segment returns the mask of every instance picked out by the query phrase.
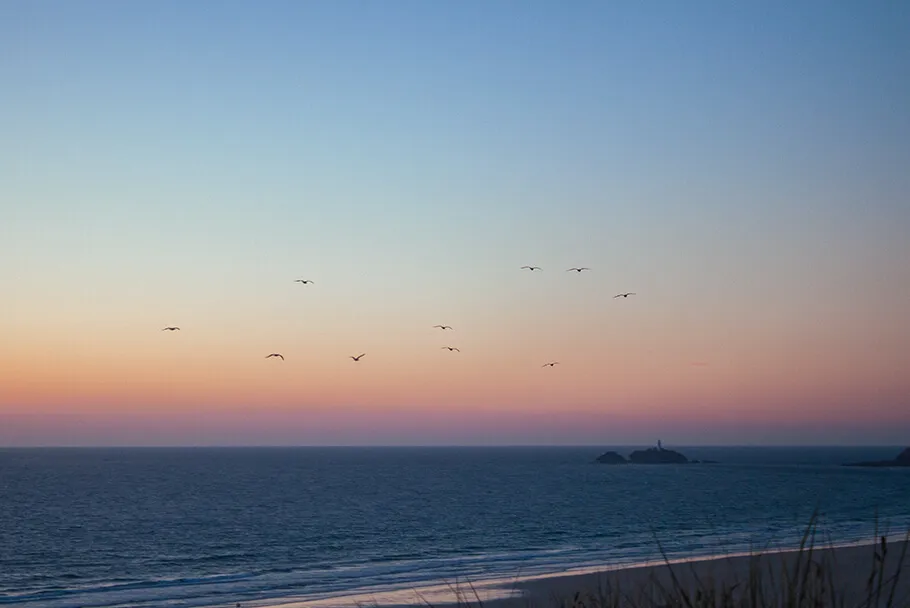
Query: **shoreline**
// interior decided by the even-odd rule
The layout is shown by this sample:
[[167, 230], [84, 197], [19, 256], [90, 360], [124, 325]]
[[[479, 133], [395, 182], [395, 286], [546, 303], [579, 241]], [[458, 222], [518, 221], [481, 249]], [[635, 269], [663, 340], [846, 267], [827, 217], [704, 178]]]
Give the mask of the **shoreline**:
[[[671, 560], [661, 563], [583, 573], [540, 577], [518, 582], [513, 597], [493, 599], [489, 603], [492, 608], [551, 604], [556, 599], [570, 599], [577, 594], [594, 596], [607, 590], [643, 601], [651, 601], [664, 590], [681, 589], [692, 596], [698, 591], [717, 591], [746, 585], [757, 570], [765, 577], [760, 585], [768, 595], [774, 595], [786, 586], [787, 573], [793, 573], [798, 561], [811, 561], [824, 567], [839, 597], [852, 606], [865, 597], [866, 585], [874, 564], [874, 551], [879, 547], [878, 543], [866, 542], [831, 546], [759, 551], [704, 559], [699, 558]], [[901, 541], [889, 541], [885, 569], [885, 581], [897, 573], [897, 564], [907, 544], [905, 535]], [[901, 565], [897, 596], [903, 599], [896, 605], [905, 605], [910, 594], [910, 564], [905, 560]]]
[[[785, 577], [782, 568], [792, 571], [800, 554], [804, 559], [811, 553], [812, 562], [823, 565], [836, 583], [835, 589], [849, 603], [862, 597], [873, 565], [873, 551], [880, 547], [879, 542], [862, 540], [836, 544], [806, 546], [801, 554], [799, 547], [761, 549], [727, 554], [638, 561], [574, 568], [548, 573], [473, 580], [452, 580], [400, 589], [366, 591], [311, 600], [289, 598], [249, 604], [258, 608], [355, 608], [363, 606], [397, 608], [420, 606], [448, 607], [469, 605], [487, 608], [523, 608], [556, 604], [561, 600], [571, 601], [576, 594], [593, 598], [609, 590], [629, 598], [643, 594], [652, 596], [661, 589], [672, 589], [676, 583], [691, 593], [699, 586], [731, 586], [748, 581], [757, 566], [765, 573], [768, 592], [777, 591]], [[908, 534], [888, 536], [885, 579], [898, 574], [896, 566], [902, 552], [907, 550]], [[910, 604], [910, 551], [900, 570], [900, 579], [896, 589], [897, 605]], [[649, 601], [642, 596], [636, 601]]]

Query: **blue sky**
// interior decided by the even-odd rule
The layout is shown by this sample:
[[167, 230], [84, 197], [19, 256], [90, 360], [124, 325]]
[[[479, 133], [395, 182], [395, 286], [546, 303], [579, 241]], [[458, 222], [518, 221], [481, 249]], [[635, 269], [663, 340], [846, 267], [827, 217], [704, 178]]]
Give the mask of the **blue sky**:
[[[642, 291], [624, 340], [640, 330], [658, 350], [661, 338], [699, 359], [748, 350], [750, 340], [804, 336], [822, 352], [849, 346], [864, 354], [856, 382], [869, 385], [868, 353], [891, 360], [909, 353], [910, 330], [903, 308], [910, 295], [910, 112], [910, 5], [903, 2], [347, 2], [13, 2], [0, 4], [0, 205], [0, 269], [6, 280], [7, 328], [15, 345], [27, 331], [65, 334], [77, 342], [91, 339], [81, 332], [210, 319], [227, 326], [256, 318], [263, 343], [299, 322], [278, 321], [293, 310], [282, 290], [290, 279], [306, 275], [331, 292], [313, 304], [324, 342], [383, 323], [371, 339], [378, 344], [409, 324], [455, 317], [500, 343], [518, 324], [567, 315], [550, 326], [554, 345], [560, 335], [583, 336], [614, 291]], [[572, 265], [592, 266], [600, 277], [568, 296], [561, 286], [533, 292], [514, 271], [525, 263], [560, 272]], [[888, 370], [888, 403], [909, 387]], [[861, 299], [838, 302], [844, 292], [865, 292]], [[590, 355], [596, 344], [582, 343], [578, 351]]]

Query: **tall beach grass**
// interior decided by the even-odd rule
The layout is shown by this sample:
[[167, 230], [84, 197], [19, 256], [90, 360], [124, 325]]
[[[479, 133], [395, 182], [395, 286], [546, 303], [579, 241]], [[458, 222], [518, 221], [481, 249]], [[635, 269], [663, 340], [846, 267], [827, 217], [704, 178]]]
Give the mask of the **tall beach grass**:
[[[747, 568], [717, 568], [718, 572], [705, 571], [704, 562], [671, 562], [655, 534], [655, 542], [662, 558], [662, 564], [650, 570], [649, 580], [624, 584], [622, 571], [603, 573], [595, 590], [585, 589], [566, 594], [551, 594], [549, 598], [516, 596], [484, 602], [472, 582], [465, 582], [450, 586], [457, 608], [880, 608], [910, 608], [910, 595], [901, 578], [906, 562], [910, 533], [905, 534], [903, 543], [889, 543], [885, 535], [880, 536], [877, 523], [874, 544], [846, 549], [818, 543], [818, 516], [815, 512], [801, 537], [798, 549], [791, 551], [754, 551], [745, 557], [714, 560], [710, 564], [723, 565], [737, 559], [747, 560]], [[846, 565], [849, 572], [838, 566], [838, 553], [842, 550], [868, 550], [868, 560], [862, 573], [855, 563]], [[417, 593], [420, 601], [429, 608], [434, 607]]]

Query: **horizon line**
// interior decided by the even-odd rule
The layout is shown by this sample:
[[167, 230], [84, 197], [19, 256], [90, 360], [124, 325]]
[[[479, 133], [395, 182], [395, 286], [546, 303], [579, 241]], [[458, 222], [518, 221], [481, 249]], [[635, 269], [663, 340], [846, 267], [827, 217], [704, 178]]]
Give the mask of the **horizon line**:
[[[214, 444], [194, 445], [190, 444], [156, 445], [38, 445], [31, 446], [21, 445], [10, 445], [0, 446], [0, 450], [55, 449], [350, 449], [355, 448], [378, 449], [484, 449], [533, 448], [537, 449], [558, 448], [590, 448], [594, 449], [613, 448], [632, 448], [652, 446], [656, 443], [652, 444], [637, 443], [621, 444], [493, 444], [486, 445], [470, 444], [336, 444], [330, 445], [308, 444]], [[910, 444], [905, 444], [669, 444], [678, 448], [749, 448], [772, 449], [815, 448], [902, 448]]]

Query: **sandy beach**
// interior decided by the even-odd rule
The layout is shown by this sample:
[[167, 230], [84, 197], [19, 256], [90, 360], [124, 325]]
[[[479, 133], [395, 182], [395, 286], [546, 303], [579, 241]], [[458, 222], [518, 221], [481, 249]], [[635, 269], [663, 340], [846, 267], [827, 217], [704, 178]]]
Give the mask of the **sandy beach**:
[[[633, 568], [587, 574], [538, 578], [515, 583], [516, 597], [490, 602], [498, 608], [528, 604], [547, 605], [560, 600], [571, 600], [578, 593], [589, 598], [623, 596], [633, 605], [665, 605], [662, 590], [682, 589], [692, 596], [698, 591], [732, 589], [745, 594], [750, 586], [750, 578], [762, 582], [751, 586], [762, 592], [766, 598], [778, 598], [788, 587], [788, 579], [793, 579], [798, 560], [802, 565], [798, 578], [802, 578], [809, 560], [809, 578], [816, 579], [805, 586], [817, 589], [826, 598], [836, 597], [848, 606], [860, 604], [868, 596], [867, 586], [874, 564], [879, 564], [874, 552], [879, 546], [867, 545], [817, 550], [800, 554], [794, 551], [730, 557]], [[899, 571], [897, 567], [905, 542], [889, 544], [884, 564], [884, 590], [882, 596], [886, 598], [891, 592], [891, 581]], [[905, 561], [901, 566], [894, 606], [907, 606], [910, 601], [910, 565]]]
[[796, 551], [779, 551], [676, 562], [571, 572], [507, 580], [470, 582], [453, 580], [445, 584], [396, 591], [360, 594], [315, 601], [269, 604], [280, 608], [351, 608], [355, 606], [445, 606], [483, 603], [486, 608], [509, 608], [564, 605], [649, 607], [675, 605], [667, 600], [667, 593], [682, 589], [693, 598], [697, 593], [733, 591], [735, 598], [764, 597], [758, 606], [781, 606], [795, 576], [806, 590], [806, 596], [821, 600], [821, 606], [858, 606], [866, 601], [873, 568], [884, 576], [874, 578], [873, 590], [877, 589], [881, 580], [880, 602], [870, 604], [885, 606], [893, 593], [893, 606], [910, 606], [910, 556], [898, 567], [906, 542], [889, 542], [884, 561], [880, 560], [881, 546], [876, 544]]

